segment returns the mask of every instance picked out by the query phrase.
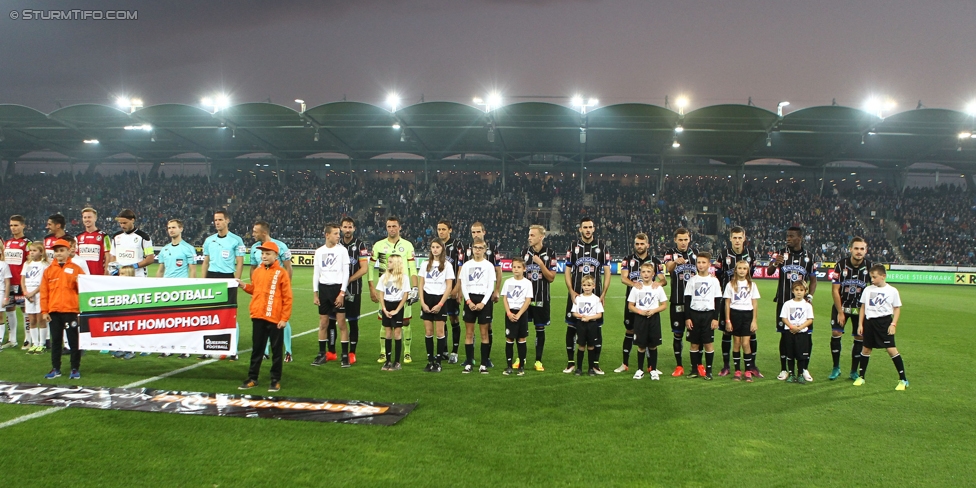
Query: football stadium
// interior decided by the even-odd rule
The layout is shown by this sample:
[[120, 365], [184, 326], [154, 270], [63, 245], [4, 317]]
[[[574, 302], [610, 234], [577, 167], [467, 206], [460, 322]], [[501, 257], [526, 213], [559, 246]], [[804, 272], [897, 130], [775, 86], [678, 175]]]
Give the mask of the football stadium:
[[[391, 90], [367, 100], [271, 101], [215, 90], [195, 99], [145, 102], [131, 89], [43, 110], [0, 95], [0, 215], [7, 219], [0, 272], [4, 312], [0, 353], [0, 453], [10, 485], [146, 486], [381, 486], [399, 482], [421, 486], [900, 486], [967, 486], [976, 478], [974, 393], [965, 338], [973, 324], [976, 277], [976, 100], [943, 107], [903, 103], [878, 93], [859, 103], [697, 99], [683, 92], [654, 101], [612, 94], [605, 101], [580, 91], [557, 95], [522, 95], [492, 87], [467, 96], [415, 97]], [[45, 28], [50, 11], [16, 10]]]

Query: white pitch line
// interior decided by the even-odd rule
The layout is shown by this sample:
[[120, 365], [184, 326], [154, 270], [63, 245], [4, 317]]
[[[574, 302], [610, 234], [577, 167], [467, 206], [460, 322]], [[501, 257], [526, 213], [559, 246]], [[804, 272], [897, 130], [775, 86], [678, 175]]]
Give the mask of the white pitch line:
[[[199, 367], [217, 362], [217, 359], [209, 359], [149, 378], [141, 380], [121, 386], [121, 388], [134, 388], [162, 379], [183, 373]], [[58, 412], [68, 407], [54, 407], [46, 410], [36, 412], [19, 417], [0, 423], [0, 429], [9, 427], [34, 419]], [[291, 336], [294, 338], [317, 332], [320, 328], [316, 327]], [[359, 315], [359, 319], [375, 314], [376, 312]], [[252, 351], [252, 348], [237, 352], [239, 355]]]

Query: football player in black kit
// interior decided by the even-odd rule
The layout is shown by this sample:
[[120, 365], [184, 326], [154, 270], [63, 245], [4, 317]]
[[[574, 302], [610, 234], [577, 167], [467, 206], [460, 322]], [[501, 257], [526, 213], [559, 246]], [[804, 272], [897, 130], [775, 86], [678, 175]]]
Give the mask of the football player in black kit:
[[[817, 280], [815, 274], [817, 265], [812, 254], [803, 248], [803, 240], [804, 232], [802, 228], [794, 226], [787, 230], [786, 240], [787, 246], [775, 254], [767, 269], [767, 274], [771, 275], [779, 270], [777, 290], [774, 300], [777, 304], [776, 315], [776, 330], [781, 334], [780, 347], [781, 371], [777, 378], [783, 382], [790, 376], [787, 367], [787, 341], [785, 335], [789, 333], [789, 329], [784, 323], [780, 317], [784, 304], [793, 299], [792, 284], [797, 281], [803, 281], [808, 283], [808, 294], [805, 299], [811, 303], [816, 288]], [[804, 372], [804, 379], [808, 382], [813, 381], [808, 372]]]
[[691, 244], [691, 235], [689, 230], [685, 228], [677, 228], [673, 234], [675, 246], [667, 251], [663, 260], [671, 279], [670, 316], [672, 332], [674, 336], [673, 343], [676, 367], [671, 376], [679, 377], [684, 375], [681, 355], [682, 351], [682, 336], [685, 331], [685, 325], [687, 317], [684, 305], [684, 290], [686, 282], [697, 274], [696, 260], [698, 252]]
[[[850, 246], [850, 255], [836, 264], [832, 274], [832, 291], [833, 305], [831, 313], [831, 324], [832, 336], [830, 345], [833, 363], [833, 369], [828, 379], [833, 381], [841, 375], [840, 365], [841, 341], [849, 318], [852, 324], [858, 320], [858, 315], [860, 311], [860, 300], [864, 289], [871, 282], [869, 273], [872, 263], [865, 259], [867, 252], [867, 243], [862, 237], [853, 237]], [[862, 342], [862, 336], [857, 335], [857, 327], [853, 326], [852, 331], [853, 343], [851, 352], [852, 360], [850, 379], [854, 380], [858, 379], [858, 366], [861, 360]]]
[[[749, 276], [753, 276], [756, 263], [756, 256], [754, 251], [745, 246], [746, 236], [745, 231], [741, 226], [731, 228], [729, 241], [731, 245], [721, 251], [715, 264], [717, 277], [723, 291], [734, 275], [736, 264], [740, 261], [746, 261], [749, 265]], [[730, 371], [730, 356], [732, 345], [732, 332], [727, 332], [723, 326], [722, 346], [723, 368], [718, 376], [727, 376]], [[754, 376], [763, 377], [755, 365], [756, 339], [756, 334], [752, 333], [750, 338], [751, 362], [753, 366], [751, 372]], [[720, 310], [721, 314], [720, 324], [726, 324], [724, 303]]]
[[534, 323], [536, 334], [536, 358], [534, 366], [535, 371], [544, 371], [542, 360], [546, 336], [546, 328], [550, 323], [551, 300], [550, 295], [550, 284], [555, 279], [557, 261], [555, 250], [543, 244], [543, 240], [546, 234], [545, 228], [540, 225], [532, 225], [529, 230], [528, 237], [528, 247], [522, 249], [520, 253], [526, 264], [526, 277], [533, 283], [533, 299], [528, 310], [528, 318]]
[[[449, 220], [440, 220], [437, 225], [437, 235], [444, 242], [446, 259], [454, 268], [455, 276], [459, 276], [460, 269], [466, 259], [467, 249], [460, 240], [452, 237], [453, 226]], [[451, 364], [458, 363], [458, 351], [462, 338], [459, 317], [460, 310], [458, 297], [460, 296], [460, 280], [456, 280], [453, 290], [448, 292], [449, 297], [445, 303], [445, 311], [451, 323], [452, 339], [452, 349], [448, 357], [441, 358]]]
[[[666, 278], [660, 273], [663, 263], [657, 258], [648, 252], [649, 244], [648, 235], [639, 232], [634, 239], [634, 253], [624, 258], [620, 265], [620, 271], [621, 281], [626, 287], [625, 297], [629, 297], [633, 287], [641, 288], [644, 286], [640, 277], [641, 266], [645, 263], [650, 263], [654, 265], [656, 280], [660, 286], [666, 286]], [[614, 370], [615, 374], [629, 371], [629, 356], [635, 340], [634, 327], [636, 314], [630, 311], [628, 307], [629, 303], [625, 299], [624, 315], [625, 336], [622, 349], [622, 365]]]
[[[566, 311], [564, 317], [567, 324], [566, 344], [568, 363], [563, 372], [569, 374], [574, 372], [577, 366], [575, 361], [574, 352], [576, 348], [576, 320], [572, 314], [572, 308], [577, 295], [582, 293], [582, 280], [584, 276], [593, 276], [595, 287], [594, 294], [598, 295], [605, 307], [605, 299], [610, 283], [610, 255], [608, 247], [604, 241], [595, 239], [594, 234], [595, 227], [592, 218], [585, 217], [580, 220], [579, 228], [580, 238], [572, 243], [566, 254], [566, 264], [564, 272], [564, 277], [568, 292]], [[599, 363], [599, 355], [602, 348], [602, 337], [598, 337], [595, 346], [595, 360]]]

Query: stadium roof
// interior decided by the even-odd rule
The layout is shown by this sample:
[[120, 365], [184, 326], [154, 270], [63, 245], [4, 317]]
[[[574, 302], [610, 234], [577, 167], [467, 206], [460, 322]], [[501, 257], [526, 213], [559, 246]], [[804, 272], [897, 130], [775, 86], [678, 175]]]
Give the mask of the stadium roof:
[[[542, 155], [580, 162], [611, 156], [629, 156], [635, 161], [710, 159], [737, 165], [760, 159], [782, 159], [807, 167], [820, 167], [835, 161], [861, 161], [883, 168], [906, 167], [916, 162], [934, 162], [965, 170], [976, 166], [976, 140], [959, 134], [973, 132], [973, 117], [959, 111], [921, 108], [881, 118], [859, 109], [840, 106], [820, 106], [796, 110], [784, 116], [749, 105], [706, 106], [683, 115], [664, 107], [634, 103], [605, 106], [585, 114], [558, 104], [534, 102], [515, 103], [487, 112], [471, 106], [452, 102], [426, 102], [400, 108], [395, 112], [373, 105], [356, 102], [334, 102], [301, 111], [270, 103], [244, 103], [212, 113], [194, 105], [164, 104], [145, 107], [131, 113], [108, 105], [83, 104], [66, 107], [48, 114], [20, 105], [0, 104], [0, 157], [10, 161], [31, 160], [30, 153], [55, 151], [75, 161], [101, 162], [124, 155], [150, 162], [165, 161], [182, 154], [197, 153], [212, 161], [228, 160], [256, 153], [268, 153], [279, 160], [299, 160], [327, 153], [338, 153], [359, 161], [391, 153], [410, 153], [433, 161], [461, 154], [482, 154], [511, 161]], [[681, 147], [671, 147], [676, 139]]]

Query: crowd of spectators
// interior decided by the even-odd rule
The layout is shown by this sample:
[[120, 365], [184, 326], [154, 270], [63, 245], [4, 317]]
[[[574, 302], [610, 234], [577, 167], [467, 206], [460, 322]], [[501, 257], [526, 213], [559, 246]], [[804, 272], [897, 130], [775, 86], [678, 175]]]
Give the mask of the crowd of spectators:
[[[7, 179], [0, 200], [0, 213], [25, 215], [30, 239], [43, 238], [47, 216], [59, 212], [67, 216], [69, 233], [81, 233], [80, 210], [89, 205], [99, 210], [100, 226], [109, 233], [118, 230], [113, 218], [124, 207], [136, 211], [138, 226], [149, 233], [157, 245], [167, 241], [166, 224], [171, 217], [184, 221], [184, 239], [198, 246], [211, 231], [213, 210], [230, 209], [233, 230], [250, 242], [251, 225], [258, 220], [270, 221], [273, 235], [295, 248], [312, 249], [321, 245], [323, 224], [349, 215], [357, 221], [359, 237], [370, 243], [384, 237], [386, 217], [394, 214], [401, 218], [403, 237], [412, 241], [419, 254], [425, 251], [441, 218], [452, 221], [456, 237], [469, 241], [471, 225], [478, 220], [485, 225], [488, 241], [496, 244], [503, 255], [512, 255], [525, 245], [526, 227], [537, 222], [550, 228], [552, 213], [561, 215], [562, 232], [551, 235], [547, 242], [561, 254], [577, 237], [576, 226], [583, 215], [594, 220], [599, 238], [607, 241], [615, 258], [629, 254], [633, 237], [638, 231], [650, 235], [653, 252], [660, 254], [673, 245], [672, 234], [678, 226], [691, 229], [693, 242], [700, 250], [714, 250], [726, 244], [727, 229], [737, 224], [746, 228], [750, 244], [762, 258], [783, 247], [787, 227], [796, 225], [806, 229], [805, 244], [820, 260], [834, 261], [844, 256], [851, 238], [860, 234], [868, 240], [870, 260], [893, 263], [896, 255], [886, 235], [891, 235], [910, 263], [974, 265], [973, 225], [976, 205], [973, 194], [951, 187], [899, 191], [884, 187], [870, 191], [821, 192], [795, 182], [747, 181], [740, 190], [730, 178], [699, 176], [670, 176], [659, 193], [655, 180], [589, 181], [584, 195], [577, 179], [560, 179], [546, 175], [508, 177], [503, 185], [497, 174], [464, 173], [434, 177], [429, 184], [397, 172], [361, 174], [292, 172], [282, 180], [234, 172], [209, 178], [150, 176], [127, 173], [109, 177], [96, 174], [18, 175]], [[716, 226], [701, 216], [706, 213], [723, 225]], [[552, 201], [560, 204], [550, 212]]]

